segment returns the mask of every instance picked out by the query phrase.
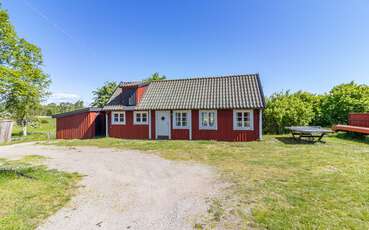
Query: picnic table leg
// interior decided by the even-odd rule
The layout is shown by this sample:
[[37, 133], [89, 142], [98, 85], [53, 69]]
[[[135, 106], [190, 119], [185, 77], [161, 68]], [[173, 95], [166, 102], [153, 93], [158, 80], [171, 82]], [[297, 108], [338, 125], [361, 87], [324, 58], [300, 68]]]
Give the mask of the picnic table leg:
[[324, 137], [325, 133], [322, 133], [318, 139], [318, 142], [321, 142], [322, 138]]
[[[297, 141], [300, 141], [301, 139], [301, 135], [293, 132], [292, 133], [293, 138]], [[296, 137], [297, 134], [298, 137]]]

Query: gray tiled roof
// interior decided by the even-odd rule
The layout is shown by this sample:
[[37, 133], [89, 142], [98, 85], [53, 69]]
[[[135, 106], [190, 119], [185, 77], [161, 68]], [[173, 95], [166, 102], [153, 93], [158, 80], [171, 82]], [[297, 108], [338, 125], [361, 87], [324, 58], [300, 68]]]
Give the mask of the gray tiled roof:
[[123, 90], [121, 86], [120, 86], [116, 88], [116, 89], [105, 106], [102, 108], [105, 110], [131, 110], [126, 108], [127, 107], [133, 107], [128, 105], [129, 96], [133, 94], [135, 92], [135, 88], [132, 88], [127, 90]]
[[150, 83], [140, 103], [136, 106], [136, 110], [145, 110], [200, 109], [229, 109], [262, 108], [264, 107], [264, 98], [262, 88], [258, 74], [251, 74], [249, 75], [237, 75], [218, 77], [195, 78], [189, 79], [168, 80], [158, 81]]

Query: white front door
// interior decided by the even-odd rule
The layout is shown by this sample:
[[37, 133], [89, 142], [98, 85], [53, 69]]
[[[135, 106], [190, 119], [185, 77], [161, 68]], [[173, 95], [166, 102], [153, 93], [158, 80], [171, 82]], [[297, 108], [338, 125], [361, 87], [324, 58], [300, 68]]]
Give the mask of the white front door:
[[156, 132], [156, 139], [170, 139], [170, 111], [156, 111], [155, 117], [156, 123], [155, 122]]

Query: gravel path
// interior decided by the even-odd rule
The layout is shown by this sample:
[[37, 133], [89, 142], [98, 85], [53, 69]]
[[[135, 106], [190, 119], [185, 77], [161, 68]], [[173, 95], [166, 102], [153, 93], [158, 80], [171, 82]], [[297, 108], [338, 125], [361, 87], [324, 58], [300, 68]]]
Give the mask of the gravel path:
[[208, 206], [206, 200], [219, 192], [219, 184], [216, 180], [216, 172], [208, 166], [187, 162], [169, 161], [154, 155], [141, 153], [137, 151], [127, 151], [89, 147], [70, 148], [66, 147], [44, 146], [29, 144], [16, 145], [0, 147], [0, 158], [8, 158], [15, 159], [27, 155], [40, 155], [49, 157], [45, 162], [49, 167], [71, 172], [77, 172], [85, 176], [80, 183], [81, 186], [78, 193], [67, 206], [58, 211], [55, 215], [51, 216], [39, 229], [107, 229], [111, 230], [118, 229], [191, 229], [201, 215], [206, 214]]

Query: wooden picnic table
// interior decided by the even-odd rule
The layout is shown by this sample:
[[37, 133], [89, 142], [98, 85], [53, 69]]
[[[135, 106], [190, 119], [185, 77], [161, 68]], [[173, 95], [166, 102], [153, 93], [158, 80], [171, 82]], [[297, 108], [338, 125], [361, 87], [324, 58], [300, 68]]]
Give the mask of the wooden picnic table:
[[327, 134], [329, 133], [333, 133], [333, 131], [332, 130], [323, 128], [319, 126], [292, 126], [290, 127], [286, 127], [286, 129], [290, 130], [292, 135], [294, 139], [299, 141], [303, 139], [301, 138], [308, 138], [310, 141], [315, 142], [321, 142], [322, 138]]

